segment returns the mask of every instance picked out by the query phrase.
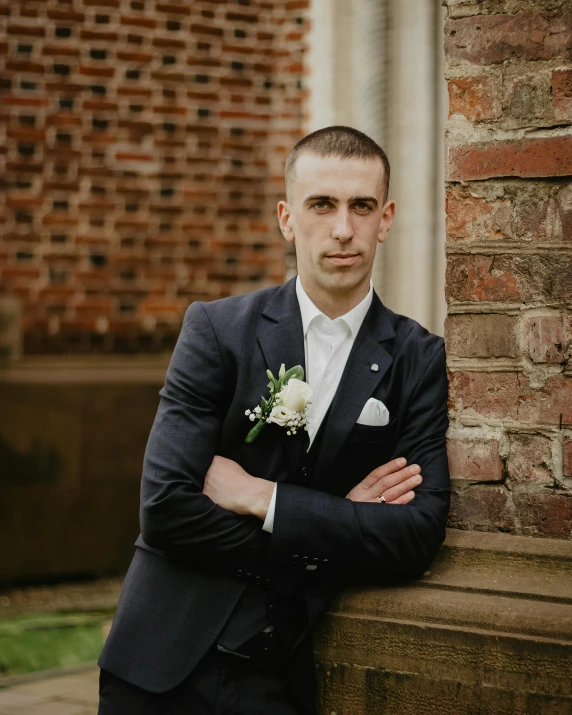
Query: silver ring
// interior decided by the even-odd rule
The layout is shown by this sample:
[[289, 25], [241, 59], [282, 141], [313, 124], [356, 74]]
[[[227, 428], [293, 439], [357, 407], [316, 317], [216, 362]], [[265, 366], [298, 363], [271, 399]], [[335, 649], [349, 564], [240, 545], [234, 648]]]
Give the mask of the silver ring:
[[381, 494], [376, 498], [379, 503], [386, 503], [386, 500], [383, 494]]

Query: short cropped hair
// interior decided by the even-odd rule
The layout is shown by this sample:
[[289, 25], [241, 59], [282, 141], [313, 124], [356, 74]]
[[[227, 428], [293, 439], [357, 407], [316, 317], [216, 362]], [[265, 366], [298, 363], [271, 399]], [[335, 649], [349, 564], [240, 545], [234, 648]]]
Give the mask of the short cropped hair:
[[287, 157], [285, 164], [285, 178], [287, 195], [290, 195], [290, 188], [295, 178], [295, 165], [299, 156], [304, 153], [309, 153], [324, 157], [334, 156], [344, 159], [367, 159], [378, 158], [383, 164], [383, 176], [384, 200], [387, 199], [389, 189], [390, 171], [390, 165], [386, 154], [380, 146], [372, 139], [361, 131], [345, 126], [330, 126], [316, 131], [304, 137], [296, 144]]

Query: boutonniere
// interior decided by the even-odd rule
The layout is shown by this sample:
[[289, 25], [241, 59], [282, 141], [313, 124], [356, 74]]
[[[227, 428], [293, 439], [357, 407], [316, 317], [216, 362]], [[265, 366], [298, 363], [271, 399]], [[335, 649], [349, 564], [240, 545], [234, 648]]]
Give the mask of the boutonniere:
[[304, 369], [299, 365], [286, 370], [282, 363], [277, 380], [270, 370], [266, 371], [270, 381], [268, 385], [270, 392], [269, 399], [261, 398], [261, 404], [252, 410], [247, 409], [245, 414], [252, 422], [257, 421], [256, 425], [250, 430], [245, 439], [246, 443], [252, 443], [267, 423], [274, 423], [287, 428], [287, 435], [295, 434], [300, 429], [307, 430], [308, 406], [311, 400], [312, 390], [304, 380]]

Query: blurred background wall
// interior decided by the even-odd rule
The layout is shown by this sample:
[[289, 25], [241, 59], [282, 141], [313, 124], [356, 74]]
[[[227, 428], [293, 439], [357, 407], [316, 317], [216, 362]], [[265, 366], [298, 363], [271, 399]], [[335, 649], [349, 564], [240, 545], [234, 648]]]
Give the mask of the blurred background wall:
[[442, 141], [444, 111], [441, 46], [443, 9], [439, 0], [292, 0], [280, 3], [255, 0], [14, 0], [2, 3], [0, 125], [4, 184], [0, 200], [0, 538], [11, 545], [0, 562], [0, 581], [9, 582], [121, 572], [128, 564], [138, 529], [138, 495], [142, 456], [168, 362], [186, 308], [193, 300], [211, 300], [280, 283], [295, 273], [295, 257], [281, 239], [275, 217], [276, 201], [283, 196], [283, 162], [292, 145], [306, 132], [330, 124], [349, 124], [369, 133], [385, 147], [393, 166], [391, 196], [398, 202], [398, 217], [387, 245], [379, 252], [373, 280], [389, 307], [413, 317], [442, 334], [444, 255]]

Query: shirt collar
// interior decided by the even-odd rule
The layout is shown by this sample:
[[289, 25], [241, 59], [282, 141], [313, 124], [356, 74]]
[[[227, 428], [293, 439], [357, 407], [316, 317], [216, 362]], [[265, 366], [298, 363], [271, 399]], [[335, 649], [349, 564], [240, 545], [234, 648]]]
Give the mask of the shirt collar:
[[[369, 291], [365, 298], [357, 305], [345, 314], [335, 320], [342, 320], [346, 323], [350, 330], [354, 340], [371, 305], [373, 298], [373, 285], [370, 279], [370, 286]], [[304, 289], [298, 274], [296, 281], [296, 294], [298, 299], [301, 315], [304, 335], [305, 337], [311, 322], [318, 316], [322, 316], [329, 321], [330, 319], [322, 313], [312, 301]]]

